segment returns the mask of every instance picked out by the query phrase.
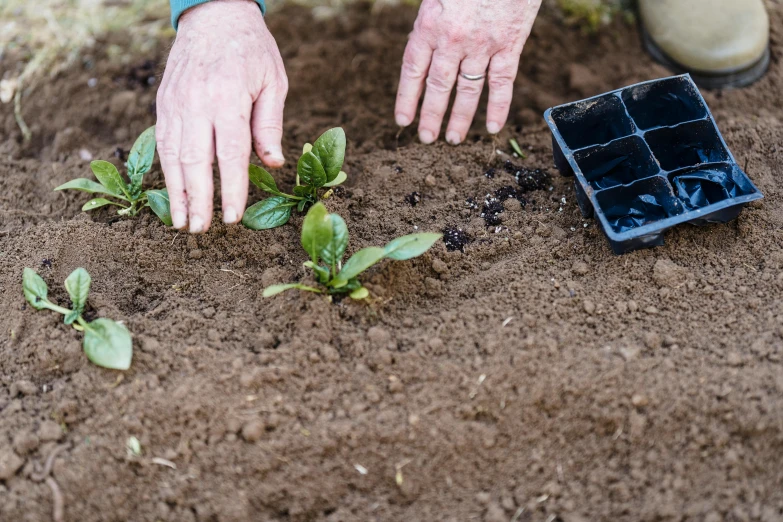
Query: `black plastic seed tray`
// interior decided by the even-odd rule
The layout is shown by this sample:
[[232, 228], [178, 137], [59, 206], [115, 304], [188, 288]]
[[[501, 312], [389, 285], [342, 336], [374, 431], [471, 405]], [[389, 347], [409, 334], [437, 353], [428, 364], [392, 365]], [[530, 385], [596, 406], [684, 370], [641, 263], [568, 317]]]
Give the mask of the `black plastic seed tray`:
[[576, 175], [575, 186], [578, 203], [584, 217], [595, 215], [616, 254], [663, 244], [663, 231], [685, 221], [696, 225], [733, 220], [744, 204], [764, 197], [738, 165], [726, 145], [702, 96], [688, 74], [641, 83], [577, 102], [548, 109], [544, 115], [553, 135], [554, 162], [562, 175]]

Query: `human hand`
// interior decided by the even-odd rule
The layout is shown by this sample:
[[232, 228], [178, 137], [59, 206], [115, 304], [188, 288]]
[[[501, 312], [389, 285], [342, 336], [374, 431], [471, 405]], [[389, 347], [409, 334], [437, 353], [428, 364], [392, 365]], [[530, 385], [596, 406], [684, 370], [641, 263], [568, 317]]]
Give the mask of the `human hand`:
[[169, 195], [173, 225], [180, 230], [188, 224], [191, 233], [205, 232], [211, 224], [213, 200], [212, 165], [216, 154], [220, 173], [223, 219], [228, 224], [241, 220], [247, 202], [249, 157], [252, 143], [259, 157], [268, 167], [281, 167], [284, 162], [281, 145], [283, 110], [288, 84], [282, 60], [275, 41], [266, 26], [258, 5], [251, 0], [215, 0], [191, 8], [180, 17], [178, 33], [170, 54], [157, 96], [157, 116], [156, 133], [158, 149]]
[[414, 120], [419, 100], [426, 82], [426, 88], [419, 121], [419, 139], [424, 143], [432, 143], [437, 139], [455, 81], [457, 92], [446, 134], [446, 140], [454, 146], [464, 140], [474, 117], [484, 83], [483, 75], [480, 80], [469, 80], [461, 75], [476, 76], [487, 74], [490, 91], [487, 112], [487, 131], [492, 134], [498, 133], [505, 124], [508, 116], [521, 52], [532, 28], [542, 0], [423, 0], [405, 51], [395, 110], [395, 118], [398, 125], [407, 127]]

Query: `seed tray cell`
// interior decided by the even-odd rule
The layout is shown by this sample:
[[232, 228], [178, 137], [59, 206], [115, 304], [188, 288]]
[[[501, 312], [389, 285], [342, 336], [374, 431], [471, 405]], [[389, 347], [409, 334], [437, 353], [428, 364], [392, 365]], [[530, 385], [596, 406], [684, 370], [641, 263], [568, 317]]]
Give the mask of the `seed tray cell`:
[[745, 203], [764, 197], [737, 164], [727, 147], [702, 96], [688, 74], [641, 83], [584, 100], [548, 109], [544, 116], [552, 132], [554, 162], [561, 174], [568, 176], [574, 175], [577, 200], [584, 217], [595, 216], [616, 254], [663, 244], [663, 232], [670, 227], [687, 222], [697, 225], [725, 222], [735, 218]]

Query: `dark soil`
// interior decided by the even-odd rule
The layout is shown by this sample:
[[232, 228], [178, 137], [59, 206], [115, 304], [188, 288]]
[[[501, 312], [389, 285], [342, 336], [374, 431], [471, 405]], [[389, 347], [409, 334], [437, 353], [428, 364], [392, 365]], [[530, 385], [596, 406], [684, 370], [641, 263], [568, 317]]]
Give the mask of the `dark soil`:
[[[666, 233], [666, 246], [616, 257], [593, 221], [581, 218], [570, 179], [556, 176], [526, 195], [527, 207], [506, 200], [500, 228], [490, 226], [464, 202], [515, 184], [496, 151], [516, 137], [528, 158], [514, 162], [529, 171], [552, 169], [551, 138], [540, 114], [549, 106], [669, 74], [643, 54], [636, 29], [619, 23], [592, 37], [565, 27], [550, 13], [540, 16], [524, 53], [509, 127], [495, 141], [484, 134], [482, 113], [464, 146], [417, 144], [413, 127], [398, 137], [392, 111], [402, 51], [416, 13], [413, 8], [385, 9], [377, 16], [360, 7], [327, 21], [315, 21], [306, 10], [289, 9], [268, 17], [291, 78], [283, 142], [289, 162], [278, 175], [291, 185], [298, 151], [327, 128], [342, 125], [348, 136], [347, 187], [327, 203], [350, 224], [351, 251], [415, 231], [463, 231], [414, 261], [382, 263], [368, 274], [369, 302], [328, 302], [319, 295], [289, 292], [268, 300], [259, 296], [266, 285], [303, 278], [298, 216], [279, 230], [256, 232], [215, 222], [207, 235], [195, 237], [166, 228], [147, 212], [139, 220], [115, 219], [106, 209], [88, 216], [79, 210], [87, 195], [51, 191], [56, 185], [90, 172], [79, 150], [114, 161], [154, 119], [154, 93], [146, 63], [164, 64], [166, 53], [139, 57], [133, 70], [111, 63], [99, 41], [89, 69], [73, 68], [25, 97], [25, 115], [35, 135], [25, 146], [6, 105], [0, 120], [0, 520], [51, 521], [53, 490], [35, 471], [61, 443], [51, 474], [62, 493], [66, 521], [422, 520], [553, 521], [629, 520], [780, 521], [783, 517], [783, 104], [782, 5], [771, 1], [773, 62], [767, 77], [746, 90], [707, 93], [706, 98], [732, 151], [766, 197], [730, 223], [699, 228], [684, 225]], [[25, 265], [40, 271], [56, 300], [68, 299], [61, 283], [72, 269], [83, 265], [94, 277], [89, 306], [100, 315], [124, 321], [134, 336], [134, 365], [123, 374], [92, 366], [81, 351], [81, 334], [62, 324], [59, 315], [25, 306], [20, 279]], [[125, 443], [133, 435], [141, 442], [142, 456], [129, 456]], [[147, 183], [163, 186], [157, 164]], [[414, 207], [405, 198], [414, 190], [422, 197]]]

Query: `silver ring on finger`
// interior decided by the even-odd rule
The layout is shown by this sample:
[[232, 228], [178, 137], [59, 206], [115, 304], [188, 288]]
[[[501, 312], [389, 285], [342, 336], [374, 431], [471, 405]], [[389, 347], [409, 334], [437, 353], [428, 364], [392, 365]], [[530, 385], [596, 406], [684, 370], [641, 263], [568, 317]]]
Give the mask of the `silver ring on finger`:
[[459, 74], [465, 79], [471, 81], [479, 81], [484, 79], [485, 78], [485, 74], [477, 74], [473, 75], [462, 72]]

